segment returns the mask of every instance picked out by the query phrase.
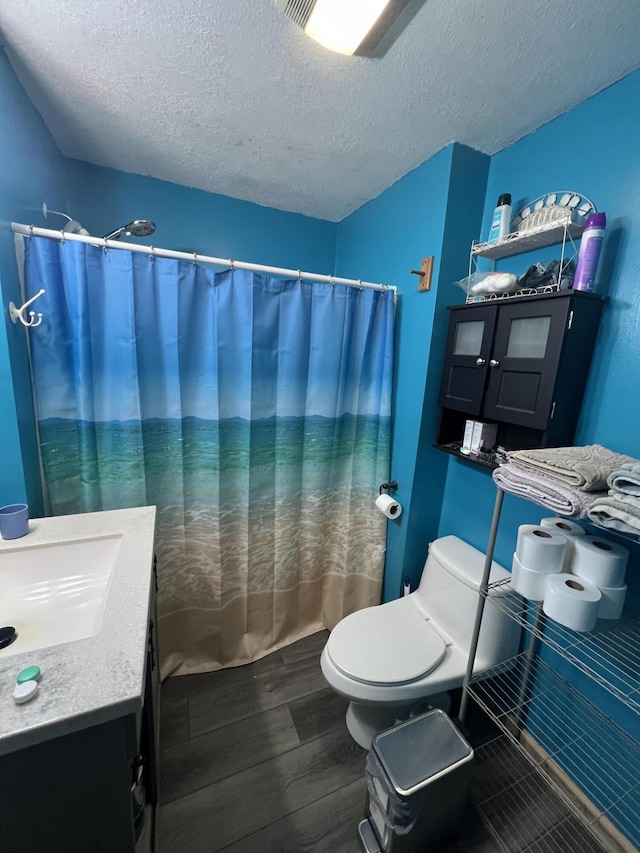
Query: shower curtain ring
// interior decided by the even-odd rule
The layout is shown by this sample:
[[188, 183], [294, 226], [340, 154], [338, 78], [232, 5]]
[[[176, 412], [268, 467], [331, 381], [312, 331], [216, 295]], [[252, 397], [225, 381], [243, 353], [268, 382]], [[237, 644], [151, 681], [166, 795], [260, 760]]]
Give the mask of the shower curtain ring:
[[34, 227], [32, 223], [29, 227], [29, 237], [32, 238], [33, 236], [33, 231]]
[[197, 252], [194, 252], [193, 255], [193, 263], [194, 269], [197, 265]]
[[297, 271], [297, 275], [299, 284], [302, 284], [302, 276], [301, 271], [299, 268]]
[[328, 276], [331, 287], [333, 287], [335, 286], [335, 282], [332, 275], [330, 275]]
[[358, 280], [358, 284], [360, 285], [359, 290], [362, 291], [363, 291], [362, 282], [359, 278]]
[[61, 244], [64, 244], [65, 242], [66, 236], [64, 230], [61, 230]]
[[107, 243], [107, 238], [105, 237], [103, 238], [104, 242], [103, 249], [105, 256], [107, 253], [108, 246]]
[[235, 271], [235, 263], [233, 259], [229, 259], [228, 264], [229, 262], [229, 267], [232, 272]]
[[150, 247], [150, 263], [154, 263], [155, 261], [154, 247], [152, 244]]

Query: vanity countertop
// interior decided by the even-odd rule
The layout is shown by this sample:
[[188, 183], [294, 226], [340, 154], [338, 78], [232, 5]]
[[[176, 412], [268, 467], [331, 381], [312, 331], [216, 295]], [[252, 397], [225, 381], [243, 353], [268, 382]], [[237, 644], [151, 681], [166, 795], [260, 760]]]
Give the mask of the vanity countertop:
[[[0, 560], [4, 551], [113, 536], [122, 536], [100, 632], [96, 636], [21, 654], [9, 654], [10, 646], [0, 657], [0, 755], [40, 743], [46, 740], [140, 711], [144, 689], [149, 601], [153, 574], [155, 507], [135, 508], [29, 520], [30, 534], [18, 540], [0, 540]], [[12, 696], [18, 672], [33, 664], [39, 665], [42, 673], [39, 691], [35, 698], [23, 705], [16, 705]]]

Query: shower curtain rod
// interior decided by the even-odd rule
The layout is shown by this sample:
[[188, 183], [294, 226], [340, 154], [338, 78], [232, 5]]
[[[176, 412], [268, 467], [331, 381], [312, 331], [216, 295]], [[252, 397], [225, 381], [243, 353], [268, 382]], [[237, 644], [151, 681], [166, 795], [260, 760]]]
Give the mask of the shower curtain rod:
[[100, 248], [132, 251], [152, 256], [212, 264], [290, 278], [297, 278], [315, 282], [353, 286], [378, 290], [391, 290], [397, 297], [397, 286], [373, 283], [327, 275], [219, 258], [193, 253], [182, 252], [100, 238], [89, 235], [73, 234], [58, 230], [46, 229], [30, 225], [12, 222], [11, 229], [16, 234], [32, 237], [43, 237], [65, 241], [77, 241], [91, 244]]

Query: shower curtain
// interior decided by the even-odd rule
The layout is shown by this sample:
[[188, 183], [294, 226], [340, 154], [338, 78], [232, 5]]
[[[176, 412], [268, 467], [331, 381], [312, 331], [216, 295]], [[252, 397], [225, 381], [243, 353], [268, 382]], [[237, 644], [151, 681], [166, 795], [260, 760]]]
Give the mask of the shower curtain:
[[324, 627], [331, 628], [348, 612], [379, 602], [387, 521], [372, 508], [378, 485], [388, 478], [394, 305], [392, 292], [263, 277], [234, 269], [217, 274], [200, 265], [67, 241], [25, 239], [25, 287], [28, 298], [44, 287], [38, 307], [45, 314], [42, 325], [30, 331], [33, 378], [45, 489], [51, 515], [157, 505], [156, 551], [159, 575], [160, 637], [163, 675], [198, 672], [249, 662]]

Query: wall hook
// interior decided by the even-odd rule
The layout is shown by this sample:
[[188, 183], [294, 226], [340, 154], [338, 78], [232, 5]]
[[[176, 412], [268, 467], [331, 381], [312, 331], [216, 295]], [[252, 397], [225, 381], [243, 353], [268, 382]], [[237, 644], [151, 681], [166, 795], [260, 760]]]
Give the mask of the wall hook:
[[25, 309], [46, 292], [43, 288], [19, 308], [17, 308], [13, 302], [9, 302], [9, 311], [11, 320], [14, 324], [19, 320], [24, 326], [35, 328], [41, 324], [43, 316], [40, 312], [29, 311], [29, 320], [25, 320]]
[[427, 291], [431, 289], [431, 284], [434, 262], [434, 256], [429, 256], [422, 259], [420, 270], [411, 269], [409, 272], [419, 277], [420, 281], [418, 289], [421, 292]]

